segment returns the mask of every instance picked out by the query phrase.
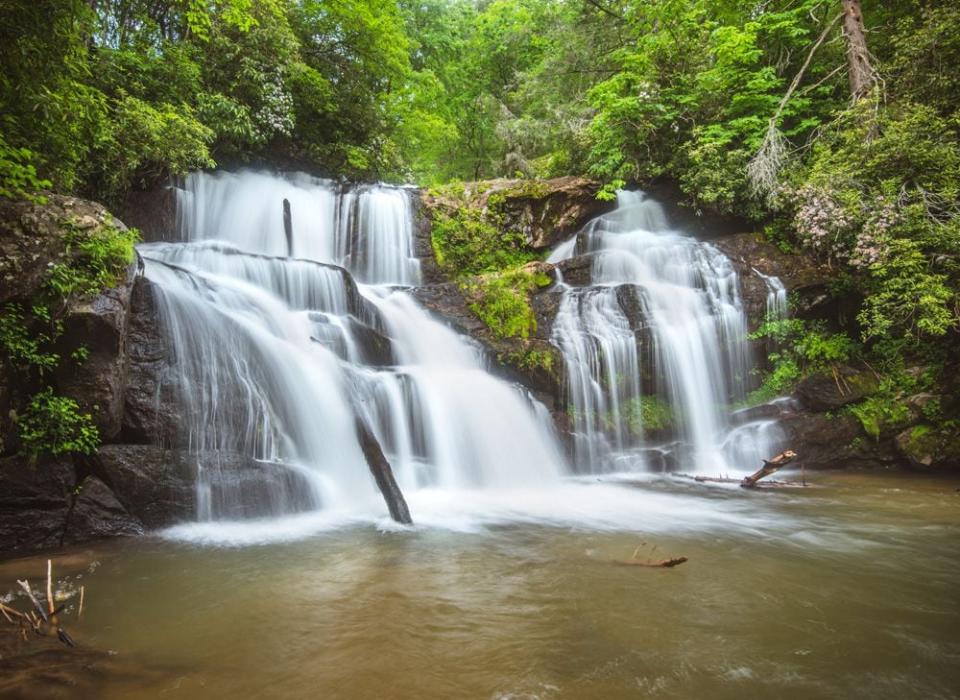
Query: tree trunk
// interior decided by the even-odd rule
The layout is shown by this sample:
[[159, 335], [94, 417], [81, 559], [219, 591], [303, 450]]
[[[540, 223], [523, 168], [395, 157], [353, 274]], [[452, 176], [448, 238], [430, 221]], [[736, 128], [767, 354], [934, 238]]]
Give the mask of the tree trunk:
[[843, 14], [843, 31], [847, 46], [848, 73], [852, 100], [856, 102], [870, 93], [876, 82], [876, 75], [870, 63], [860, 0], [842, 0]]
[[383, 496], [393, 520], [402, 524], [412, 524], [412, 519], [404, 497], [394, 477], [390, 463], [386, 458], [378, 441], [363, 419], [357, 415], [355, 422], [358, 438], [363, 452], [371, 472]]

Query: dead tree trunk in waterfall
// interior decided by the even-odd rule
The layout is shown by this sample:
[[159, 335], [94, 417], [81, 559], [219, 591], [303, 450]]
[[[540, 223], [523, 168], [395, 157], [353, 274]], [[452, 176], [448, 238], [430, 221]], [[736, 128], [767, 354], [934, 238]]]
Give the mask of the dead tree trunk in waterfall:
[[285, 236], [287, 244], [287, 256], [292, 258], [292, 219], [291, 206], [289, 200], [285, 198], [283, 201], [283, 221]]
[[849, 80], [852, 100], [856, 102], [870, 93], [876, 83], [876, 74], [870, 62], [870, 55], [867, 47], [865, 31], [860, 0], [842, 0], [843, 12], [843, 31], [846, 42]]
[[386, 458], [378, 441], [364, 420], [358, 415], [355, 420], [356, 430], [360, 444], [369, 468], [387, 504], [392, 519], [402, 524], [412, 524], [412, 519], [405, 499], [394, 477], [390, 463]]
[[788, 450], [780, 454], [770, 460], [764, 460], [764, 465], [759, 470], [743, 479], [739, 484], [745, 488], [754, 488], [760, 480], [784, 467], [796, 457], [796, 453], [790, 450]]

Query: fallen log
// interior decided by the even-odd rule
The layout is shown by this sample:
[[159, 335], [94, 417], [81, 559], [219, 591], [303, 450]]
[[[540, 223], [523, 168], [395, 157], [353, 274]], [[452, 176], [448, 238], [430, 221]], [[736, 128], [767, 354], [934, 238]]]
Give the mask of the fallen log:
[[289, 200], [285, 198], [282, 203], [283, 209], [283, 220], [284, 230], [287, 246], [287, 256], [292, 258], [293, 254], [292, 216], [291, 207]]
[[683, 556], [656, 561], [641, 561], [633, 559], [627, 560], [613, 560], [612, 563], [624, 566], [637, 566], [655, 568], [672, 568], [688, 561], [688, 557]]
[[386, 503], [392, 519], [399, 523], [409, 525], [413, 522], [405, 499], [395, 479], [390, 463], [386, 458], [380, 445], [372, 431], [361, 416], [357, 415], [355, 421], [356, 430], [360, 444], [369, 468]]
[[764, 460], [763, 466], [758, 470], [741, 481], [740, 486], [744, 488], [754, 488], [760, 480], [774, 473], [782, 468], [792, 461], [797, 455], [791, 450], [787, 450], [769, 460]]

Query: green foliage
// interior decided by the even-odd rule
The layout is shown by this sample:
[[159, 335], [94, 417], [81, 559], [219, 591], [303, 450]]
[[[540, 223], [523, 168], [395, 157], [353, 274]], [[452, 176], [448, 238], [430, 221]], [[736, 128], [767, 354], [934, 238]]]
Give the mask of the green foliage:
[[13, 148], [8, 145], [0, 132], [0, 197], [12, 199], [28, 199], [39, 203], [43, 203], [43, 197], [37, 194], [38, 190], [51, 187], [52, 182], [38, 177], [34, 163], [35, 155], [27, 148]]
[[94, 452], [99, 444], [99, 432], [89, 414], [81, 413], [79, 405], [72, 399], [55, 395], [50, 387], [34, 395], [28, 406], [16, 417], [19, 436], [24, 452], [34, 458], [45, 453], [56, 455], [71, 453], [90, 454]]
[[802, 378], [814, 373], [829, 371], [836, 366], [851, 361], [860, 351], [858, 344], [846, 335], [827, 331], [822, 324], [809, 322], [795, 318], [769, 320], [748, 336], [752, 340], [766, 339], [773, 342], [777, 350], [768, 353], [767, 358], [771, 366], [770, 370], [764, 374], [761, 386], [747, 397], [747, 405], [762, 403], [790, 392]]
[[[0, 346], [6, 359], [18, 368], [26, 370], [35, 369], [41, 376], [55, 369], [60, 359], [58, 354], [48, 349], [59, 334], [61, 327], [54, 325], [47, 331], [33, 333], [28, 326], [28, 318], [21, 306], [12, 303], [4, 306], [0, 318]], [[49, 315], [45, 308], [39, 306], [33, 315], [49, 322]]]
[[492, 331], [499, 338], [517, 337], [527, 339], [532, 331], [536, 331], [536, 319], [530, 304], [529, 295], [537, 289], [551, 284], [551, 279], [545, 274], [531, 273], [521, 269], [516, 269], [498, 273], [490, 273], [461, 282], [461, 288], [471, 301], [469, 307]]
[[101, 156], [100, 171], [89, 175], [103, 198], [114, 199], [135, 186], [141, 187], [157, 181], [165, 174], [179, 175], [215, 164], [208, 151], [208, 144], [213, 140], [214, 132], [199, 122], [190, 111], [165, 104], [154, 106], [135, 97], [125, 96], [118, 100], [111, 111], [111, 125], [110, 136], [102, 142], [99, 152]]
[[105, 289], [117, 285], [122, 279], [134, 258], [134, 245], [140, 237], [136, 229], [121, 229], [108, 222], [94, 227], [80, 228], [74, 221], [64, 221], [64, 256], [62, 260], [52, 264], [44, 284], [45, 289], [52, 299], [64, 299], [74, 296], [86, 297], [98, 294]]
[[675, 421], [674, 413], [670, 404], [659, 397], [644, 395], [631, 400], [621, 407], [621, 417], [627, 430], [631, 435], [640, 436], [646, 431], [661, 431], [673, 428]]

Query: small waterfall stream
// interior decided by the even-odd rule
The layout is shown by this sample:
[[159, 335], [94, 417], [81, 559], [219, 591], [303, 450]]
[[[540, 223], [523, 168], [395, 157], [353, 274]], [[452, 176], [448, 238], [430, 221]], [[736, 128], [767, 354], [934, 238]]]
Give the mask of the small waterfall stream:
[[[198, 518], [204, 520], [277, 515], [320, 509], [365, 512], [383, 510], [353, 428], [355, 415], [363, 416], [382, 446], [403, 489], [448, 488], [508, 488], [557, 480], [566, 471], [547, 412], [520, 389], [485, 372], [480, 350], [429, 316], [402, 287], [419, 280], [419, 264], [413, 253], [413, 219], [409, 189], [373, 185], [346, 192], [328, 182], [302, 176], [220, 173], [191, 175], [180, 195], [180, 241], [141, 245], [148, 279], [156, 286], [161, 319], [176, 361], [166, 378], [178, 391], [183, 437], [197, 462]], [[259, 460], [261, 485], [234, 484], [222, 461], [234, 453]], [[281, 207], [284, 198], [291, 203], [293, 256], [288, 257]]]
[[[728, 435], [727, 406], [744, 396], [749, 362], [745, 319], [739, 298], [737, 274], [727, 258], [717, 248], [670, 229], [661, 206], [640, 192], [619, 192], [615, 211], [591, 221], [577, 236], [557, 247], [549, 260], [556, 263], [576, 255], [592, 256], [592, 286], [565, 288], [552, 339], [563, 355], [567, 374], [568, 402], [573, 422], [577, 467], [589, 471], [633, 470], [640, 466], [662, 469], [664, 453], [685, 470], [712, 473], [741, 471], [757, 463], [757, 455], [769, 454], [772, 426], [749, 424]], [[676, 442], [651, 450], [658, 442], [650, 429], [652, 419], [671, 422]]]

